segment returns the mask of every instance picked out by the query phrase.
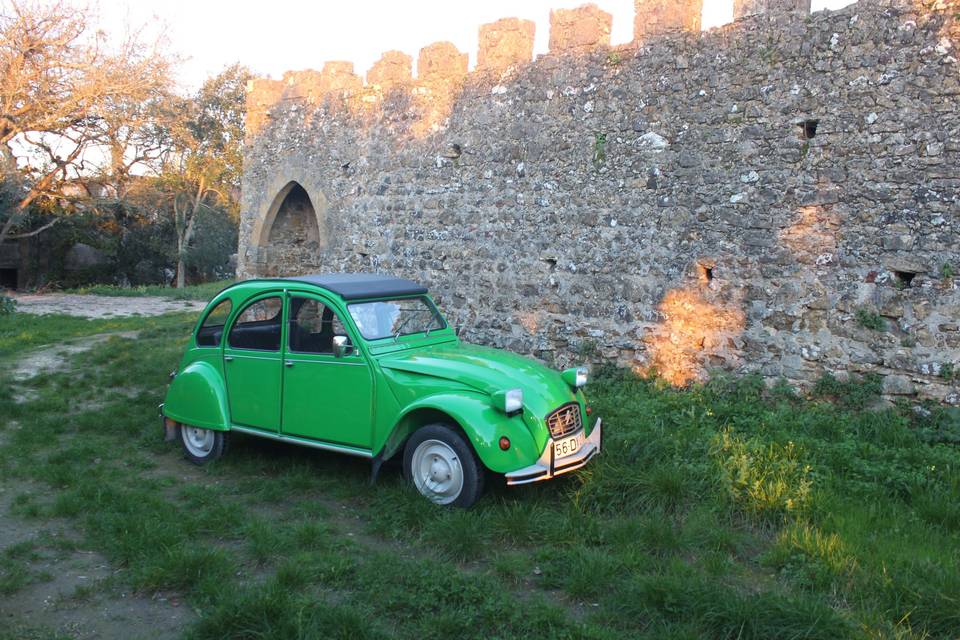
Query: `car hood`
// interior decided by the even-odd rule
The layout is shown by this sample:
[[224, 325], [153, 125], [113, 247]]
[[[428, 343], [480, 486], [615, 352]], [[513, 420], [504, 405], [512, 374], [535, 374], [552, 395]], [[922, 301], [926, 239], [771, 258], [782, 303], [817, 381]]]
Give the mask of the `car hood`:
[[491, 394], [497, 391], [519, 388], [523, 390], [525, 407], [542, 418], [559, 405], [576, 400], [574, 392], [558, 373], [537, 361], [506, 351], [462, 343], [448, 344], [391, 354], [382, 358], [380, 362], [384, 368], [446, 379], [467, 385], [485, 393]]

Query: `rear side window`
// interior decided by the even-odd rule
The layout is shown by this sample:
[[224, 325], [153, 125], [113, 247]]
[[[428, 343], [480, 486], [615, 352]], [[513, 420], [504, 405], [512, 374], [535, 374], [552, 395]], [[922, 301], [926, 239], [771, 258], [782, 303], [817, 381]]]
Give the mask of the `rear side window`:
[[198, 346], [205, 347], [216, 347], [220, 344], [223, 332], [224, 325], [232, 307], [230, 299], [224, 299], [213, 308], [207, 315], [197, 333], [196, 342]]
[[257, 301], [251, 304], [244, 309], [234, 323], [228, 337], [228, 343], [231, 348], [267, 351], [280, 351], [282, 302], [280, 297], [269, 297]]

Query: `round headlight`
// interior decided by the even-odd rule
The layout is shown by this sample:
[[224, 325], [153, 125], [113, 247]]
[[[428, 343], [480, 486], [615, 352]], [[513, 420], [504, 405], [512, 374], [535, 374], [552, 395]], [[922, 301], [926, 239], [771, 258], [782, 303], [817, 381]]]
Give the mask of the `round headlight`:
[[585, 367], [579, 367], [576, 369], [575, 384], [576, 388], [580, 388], [586, 385], [588, 380], [588, 369]]
[[576, 389], [580, 388], [586, 385], [588, 380], [588, 371], [587, 367], [577, 367], [564, 370], [561, 374], [562, 378], [572, 387]]

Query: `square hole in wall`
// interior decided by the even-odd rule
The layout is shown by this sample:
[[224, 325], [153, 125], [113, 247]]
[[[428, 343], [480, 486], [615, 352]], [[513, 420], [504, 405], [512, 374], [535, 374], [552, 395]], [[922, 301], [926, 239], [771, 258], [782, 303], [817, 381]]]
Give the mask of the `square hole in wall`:
[[698, 264], [697, 267], [698, 276], [701, 283], [708, 284], [713, 280], [714, 276], [714, 267], [702, 264]]
[[798, 123], [801, 130], [801, 137], [808, 140], [814, 138], [817, 134], [817, 130], [819, 123], [819, 119], [806, 119]]
[[894, 276], [894, 281], [897, 286], [903, 288], [910, 287], [916, 275], [917, 274], [913, 272], [897, 270], [893, 272]]
[[0, 269], [0, 290], [7, 289], [16, 289], [18, 282], [18, 269], [6, 268], [4, 269]]

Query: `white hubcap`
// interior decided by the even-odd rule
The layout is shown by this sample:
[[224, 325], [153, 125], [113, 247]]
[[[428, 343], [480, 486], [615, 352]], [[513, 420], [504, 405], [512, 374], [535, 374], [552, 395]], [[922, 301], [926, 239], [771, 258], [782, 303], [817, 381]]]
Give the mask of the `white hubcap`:
[[205, 429], [187, 426], [182, 426], [182, 435], [183, 441], [188, 451], [196, 457], [201, 458], [207, 457], [213, 449], [215, 439], [215, 435], [213, 431]]
[[463, 470], [456, 452], [444, 442], [431, 439], [420, 444], [413, 453], [411, 468], [414, 484], [420, 493], [438, 504], [448, 504], [456, 500], [463, 488]]

